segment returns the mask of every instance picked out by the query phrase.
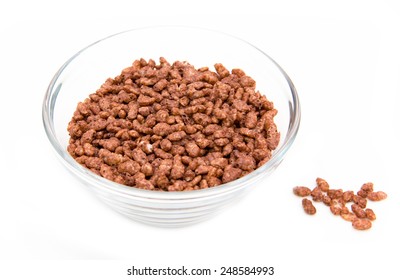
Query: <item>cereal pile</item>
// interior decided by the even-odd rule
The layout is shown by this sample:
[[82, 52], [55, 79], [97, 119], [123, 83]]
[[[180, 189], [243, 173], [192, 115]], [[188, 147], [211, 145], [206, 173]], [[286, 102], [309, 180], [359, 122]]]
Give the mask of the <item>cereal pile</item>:
[[[316, 180], [317, 186], [312, 190], [304, 186], [298, 186], [293, 189], [294, 194], [303, 198], [302, 203], [304, 211], [308, 214], [312, 215], [316, 213], [316, 209], [311, 200], [305, 197], [311, 196], [312, 200], [316, 202], [322, 202], [329, 207], [332, 214], [341, 216], [344, 220], [352, 222], [353, 227], [358, 230], [365, 230], [371, 228], [372, 224], [372, 221], [376, 219], [376, 215], [372, 209], [366, 208], [368, 200], [373, 201], [379, 201], [387, 198], [387, 194], [382, 191], [374, 191], [373, 183], [366, 183], [362, 185], [360, 189], [356, 194], [352, 191], [344, 191], [341, 189], [331, 189], [328, 183], [323, 178], [317, 178]], [[346, 205], [347, 203], [351, 203], [351, 211]]]
[[251, 172], [269, 160], [280, 139], [274, 119], [277, 112], [272, 103], [256, 90], [256, 82], [239, 69], [234, 69], [230, 72], [220, 63], [214, 65], [216, 72], [209, 70], [207, 66], [196, 70], [190, 63], [177, 61], [171, 64], [161, 57], [157, 65], [154, 60], [137, 60], [113, 79], [109, 78], [97, 91], [79, 104], [68, 126], [70, 138], [68, 152], [77, 162], [103, 177], [121, 184], [148, 190], [167, 191], [182, 191], [204, 189], [235, 180]]

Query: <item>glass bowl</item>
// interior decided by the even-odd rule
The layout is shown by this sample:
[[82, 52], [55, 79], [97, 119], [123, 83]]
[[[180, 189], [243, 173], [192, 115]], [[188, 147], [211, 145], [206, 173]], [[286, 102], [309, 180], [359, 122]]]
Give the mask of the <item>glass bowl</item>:
[[[75, 54], [60, 68], [51, 81], [44, 99], [42, 112], [45, 131], [58, 157], [67, 169], [88, 187], [98, 197], [113, 209], [134, 220], [151, 225], [169, 227], [190, 225], [206, 219], [241, 197], [259, 181], [273, 172], [281, 162], [296, 137], [300, 122], [300, 107], [297, 93], [289, 77], [277, 63], [261, 50], [246, 41], [220, 32], [197, 28], [169, 26], [163, 26], [129, 30], [107, 37], [92, 44]], [[215, 63], [222, 63], [227, 69], [240, 68], [257, 82], [256, 88], [270, 100], [278, 111], [275, 121], [281, 134], [280, 143], [268, 162], [248, 175], [228, 183], [207, 189], [182, 192], [163, 192], [146, 190], [125, 186], [105, 179], [78, 164], [67, 151], [69, 136], [66, 128], [78, 103], [97, 90], [107, 78], [119, 75], [121, 70], [131, 65], [134, 60], [142, 58], [158, 60], [162, 55], [171, 63], [177, 60], [189, 62], [197, 68], [207, 66], [212, 70]]]

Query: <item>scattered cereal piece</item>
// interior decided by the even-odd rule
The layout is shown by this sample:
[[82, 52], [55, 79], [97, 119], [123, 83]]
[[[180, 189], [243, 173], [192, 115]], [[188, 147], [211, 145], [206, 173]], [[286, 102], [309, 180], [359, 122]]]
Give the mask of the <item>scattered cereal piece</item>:
[[367, 198], [372, 201], [380, 201], [387, 198], [387, 194], [385, 192], [381, 191], [376, 191], [378, 192], [372, 192], [368, 194]]
[[340, 215], [341, 213], [341, 208], [339, 204], [331, 204], [330, 206], [330, 210], [332, 214], [336, 215]]
[[354, 192], [352, 191], [345, 191], [342, 196], [342, 198], [345, 203], [349, 202], [353, 200]]
[[322, 201], [324, 196], [324, 195], [321, 189], [317, 186], [312, 190], [311, 195], [313, 200], [317, 202]]
[[355, 215], [359, 218], [366, 218], [367, 216], [364, 210], [357, 204], [352, 204], [351, 207], [352, 210]]
[[327, 181], [321, 178], [317, 178], [316, 181], [317, 185], [323, 192], [327, 192], [329, 189], [329, 184], [326, 182]]
[[366, 198], [368, 196], [368, 192], [364, 190], [359, 190], [357, 193], [357, 195], [363, 198]]
[[332, 202], [332, 200], [328, 195], [324, 195], [322, 198], [322, 201], [325, 205], [330, 206], [331, 206]]
[[363, 184], [361, 188], [361, 190], [365, 191], [367, 193], [373, 192], [374, 189], [373, 184], [374, 183], [369, 182], [364, 184]]
[[310, 215], [314, 215], [316, 213], [316, 209], [313, 204], [312, 201], [306, 198], [305, 197], [302, 201], [303, 208], [305, 212], [306, 213]]
[[373, 210], [368, 208], [364, 210], [366, 214], [366, 216], [369, 220], [374, 221], [372, 220], [376, 220], [376, 216]]
[[343, 190], [341, 189], [329, 189], [327, 192], [328, 196], [332, 199], [338, 199], [342, 197], [343, 195]]
[[341, 214], [341, 216], [344, 220], [352, 222], [358, 217], [353, 213], [343, 213], [345, 214]]
[[294, 194], [301, 197], [305, 197], [310, 195], [311, 194], [311, 190], [307, 187], [301, 186], [296, 186], [298, 187], [294, 187], [293, 190]]
[[352, 201], [361, 207], [361, 208], [365, 208], [367, 204], [367, 200], [364, 198], [360, 196], [356, 195], [354, 195], [352, 200], [354, 200]]
[[360, 230], [366, 230], [371, 228], [372, 226], [372, 224], [370, 220], [366, 219], [363, 219], [357, 218], [352, 221], [352, 225], [355, 229]]

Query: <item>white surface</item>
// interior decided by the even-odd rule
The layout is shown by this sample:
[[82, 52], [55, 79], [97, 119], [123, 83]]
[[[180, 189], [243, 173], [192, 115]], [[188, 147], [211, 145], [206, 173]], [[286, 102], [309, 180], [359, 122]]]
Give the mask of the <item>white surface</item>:
[[[71, 1], [49, 5], [35, 1], [23, 3], [15, 1], [11, 4], [0, 4], [0, 44], [1, 106], [1, 133], [0, 254], [0, 279], [73, 279], [122, 279], [126, 278], [126, 269], [132, 266], [175, 267], [185, 266], [218, 269], [222, 266], [275, 266], [275, 274], [271, 279], [333, 279], [340, 277], [363, 279], [393, 279], [398, 273], [397, 253], [400, 249], [399, 207], [400, 203], [398, 129], [400, 120], [397, 110], [400, 99], [400, 69], [399, 10], [392, 1], [347, 1], [279, 1], [239, 2], [196, 1], [191, 8], [187, 1], [160, 1], [161, 10], [156, 1], [129, 3], [112, 2], [91, 4]], [[182, 24], [207, 27], [233, 34], [251, 42], [274, 58], [288, 73], [298, 90], [302, 107], [302, 122], [296, 142], [277, 171], [239, 203], [213, 219], [192, 227], [172, 230], [148, 227], [130, 221], [111, 211], [99, 202], [68, 173], [57, 160], [42, 129], [41, 106], [46, 88], [56, 70], [73, 54], [93, 41], [122, 30], [158, 24]], [[370, 204], [378, 216], [371, 230], [364, 232], [354, 231], [350, 224], [330, 214], [329, 209], [319, 204], [317, 216], [309, 217], [302, 212], [300, 199], [291, 194], [295, 185], [313, 185], [317, 176], [325, 178], [332, 186], [356, 190], [365, 182], [373, 181], [377, 189], [385, 190], [389, 196], [386, 201]], [[93, 262], [68, 262], [64, 260], [98, 260]], [[234, 279], [252, 279], [256, 277], [247, 276]], [[216, 276], [203, 279], [220, 279]]]

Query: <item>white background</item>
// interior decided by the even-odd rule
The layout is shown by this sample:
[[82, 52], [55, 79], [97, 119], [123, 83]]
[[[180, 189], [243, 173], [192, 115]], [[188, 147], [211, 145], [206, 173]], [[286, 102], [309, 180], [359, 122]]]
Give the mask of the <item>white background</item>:
[[[126, 269], [130, 267], [201, 267], [218, 269], [222, 266], [275, 266], [275, 274], [271, 279], [391, 279], [399, 278], [398, 258], [400, 231], [399, 137], [400, 67], [400, 9], [392, 1], [168, 1], [96, 1], [92, 3], [81, 1], [2, 1], [0, 5], [0, 75], [1, 79], [0, 140], [0, 279], [128, 279]], [[187, 228], [163, 229], [145, 226], [131, 221], [108, 209], [66, 172], [56, 158], [44, 132], [41, 117], [41, 105], [47, 86], [57, 69], [77, 51], [96, 40], [123, 30], [159, 24], [175, 24], [206, 27], [227, 32], [249, 41], [273, 57], [291, 77], [299, 93], [302, 109], [302, 122], [298, 136], [287, 157], [275, 173], [261, 183], [240, 202], [211, 220]], [[388, 192], [388, 200], [368, 204], [376, 211], [377, 219], [369, 231], [362, 232], [352, 229], [350, 224], [330, 214], [329, 209], [319, 204], [317, 216], [304, 215], [300, 199], [292, 194], [292, 188], [297, 185], [313, 186], [317, 176], [327, 179], [333, 187], [356, 190], [365, 182], [373, 181], [376, 188]], [[264, 279], [248, 276], [233, 279]], [[232, 278], [214, 276], [197, 279]], [[135, 279], [156, 279], [151, 276]]]

